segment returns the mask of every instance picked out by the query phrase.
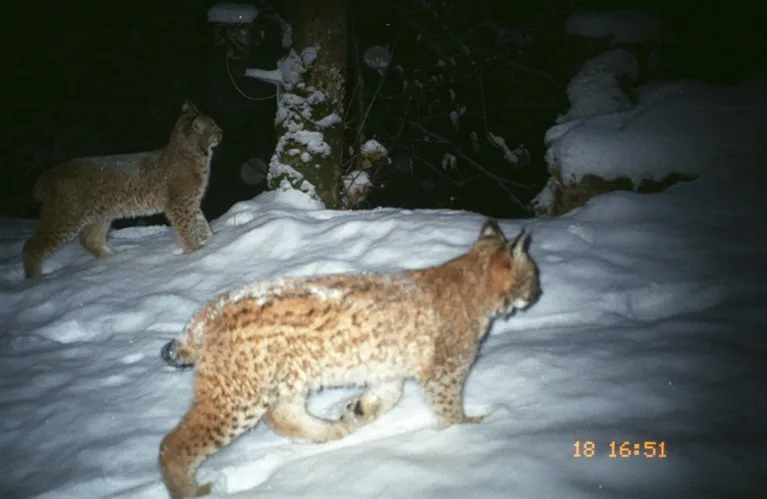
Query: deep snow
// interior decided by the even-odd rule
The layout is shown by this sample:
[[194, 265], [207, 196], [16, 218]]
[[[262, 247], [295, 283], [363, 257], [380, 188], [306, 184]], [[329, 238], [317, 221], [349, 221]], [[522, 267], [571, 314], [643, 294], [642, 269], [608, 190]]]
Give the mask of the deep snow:
[[[437, 431], [416, 386], [409, 385], [399, 406], [384, 418], [339, 442], [321, 445], [291, 443], [260, 425], [200, 467], [200, 480], [215, 479], [217, 493], [243, 493], [234, 497], [509, 497], [513, 498], [696, 497], [757, 491], [764, 468], [765, 299], [767, 236], [762, 228], [764, 200], [758, 180], [719, 172], [655, 195], [613, 193], [593, 200], [583, 209], [562, 218], [502, 222], [509, 237], [524, 226], [533, 232], [531, 252], [540, 266], [543, 296], [531, 309], [494, 325], [466, 387], [467, 411], [493, 411], [485, 423]], [[483, 218], [466, 212], [382, 210], [351, 212], [323, 211], [301, 193], [272, 193], [238, 204], [213, 224], [216, 235], [208, 247], [192, 255], [181, 255], [169, 227], [130, 228], [112, 232], [111, 243], [119, 253], [99, 262], [72, 242], [45, 263], [46, 277], [24, 282], [19, 254], [34, 222], [3, 220], [0, 244], [0, 322], [2, 329], [0, 467], [1, 497], [165, 497], [156, 463], [159, 442], [187, 409], [192, 389], [192, 372], [167, 368], [158, 356], [161, 345], [177, 335], [197, 306], [230, 287], [275, 276], [413, 268], [441, 262], [464, 251], [475, 238]], [[610, 442], [665, 441], [667, 458], [608, 458]], [[312, 398], [310, 409], [326, 415], [337, 415], [353, 390], [327, 390]], [[573, 458], [574, 442], [589, 440], [598, 445], [594, 458]]]
[[[765, 380], [767, 376], [767, 246], [764, 153], [753, 149], [764, 134], [764, 78], [749, 81], [756, 91], [718, 90], [691, 82], [645, 88], [635, 109], [561, 124], [549, 131], [549, 153], [563, 173], [648, 174], [692, 169], [703, 177], [652, 196], [621, 192], [596, 197], [583, 208], [562, 217], [501, 221], [508, 238], [524, 227], [532, 233], [531, 254], [540, 267], [543, 295], [531, 309], [494, 324], [466, 386], [467, 413], [491, 412], [485, 422], [438, 431], [416, 385], [408, 384], [401, 403], [383, 418], [341, 441], [320, 445], [291, 443], [261, 424], [201, 466], [198, 481], [215, 480], [214, 493], [229, 497], [371, 498], [464, 497], [526, 499], [760, 497], [767, 485]], [[197, 307], [230, 288], [266, 278], [423, 267], [440, 263], [465, 251], [475, 239], [483, 218], [466, 212], [386, 209], [349, 212], [326, 211], [299, 191], [272, 192], [236, 205], [212, 224], [216, 235], [206, 248], [183, 256], [170, 228], [163, 226], [127, 228], [109, 234], [116, 255], [97, 261], [73, 241], [44, 263], [47, 276], [25, 282], [20, 251], [36, 222], [0, 219], [0, 498], [167, 498], [157, 465], [159, 442], [189, 408], [193, 371], [169, 369], [159, 357], [161, 345], [176, 337]], [[324, 390], [309, 401], [311, 412], [336, 417], [355, 390]], [[610, 457], [610, 442], [629, 450], [639, 444], [638, 456]], [[574, 457], [576, 441], [581, 451], [596, 446], [592, 457]], [[662, 443], [664, 455], [644, 456]]]

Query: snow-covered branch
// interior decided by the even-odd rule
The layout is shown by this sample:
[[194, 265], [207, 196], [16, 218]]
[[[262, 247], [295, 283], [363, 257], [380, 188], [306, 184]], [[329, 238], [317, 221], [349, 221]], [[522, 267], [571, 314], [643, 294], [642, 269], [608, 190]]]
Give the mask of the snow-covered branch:
[[253, 68], [249, 68], [245, 70], [245, 76], [252, 78], [271, 84], [277, 85], [281, 87], [285, 84], [282, 76], [282, 72], [278, 69], [272, 70], [265, 70]]
[[226, 3], [217, 3], [208, 10], [207, 17], [208, 22], [212, 23], [229, 24], [248, 24], [258, 17], [259, 11], [255, 6], [248, 4]]

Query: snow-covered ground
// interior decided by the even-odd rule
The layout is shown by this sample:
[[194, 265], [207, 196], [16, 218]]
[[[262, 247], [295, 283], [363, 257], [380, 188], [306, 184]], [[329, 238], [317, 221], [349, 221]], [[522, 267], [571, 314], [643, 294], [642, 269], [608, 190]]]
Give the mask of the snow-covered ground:
[[[542, 298], [531, 309], [494, 325], [467, 385], [468, 412], [492, 411], [486, 422], [437, 431], [416, 386], [408, 386], [401, 404], [383, 419], [338, 442], [321, 445], [291, 443], [261, 424], [200, 467], [200, 480], [215, 479], [215, 493], [237, 497], [457, 497], [550, 498], [741, 497], [765, 485], [765, 395], [767, 232], [763, 229], [765, 201], [762, 178], [719, 172], [655, 195], [615, 193], [596, 198], [581, 210], [561, 218], [501, 222], [508, 236], [526, 226], [533, 234], [531, 252], [541, 268]], [[168, 227], [129, 228], [111, 233], [116, 255], [97, 261], [73, 242], [45, 263], [46, 277], [24, 282], [19, 253], [35, 222], [4, 219], [0, 225], [0, 498], [167, 497], [157, 469], [158, 444], [186, 410], [192, 393], [192, 371], [168, 368], [158, 356], [162, 344], [176, 336], [197, 306], [234, 285], [276, 276], [414, 268], [438, 263], [464, 251], [475, 238], [483, 218], [467, 212], [382, 210], [349, 212], [323, 211], [299, 193], [271, 193], [237, 205], [212, 224], [217, 235], [206, 249], [182, 256]], [[322, 415], [337, 415], [353, 390], [328, 390], [314, 396], [309, 407]], [[610, 443], [632, 442], [630, 458], [610, 457]], [[595, 444], [593, 457], [574, 458], [575, 442]], [[644, 457], [644, 451], [650, 441], [656, 442], [656, 457]], [[633, 456], [633, 442], [641, 445], [640, 456]]]
[[[510, 238], [523, 227], [532, 232], [531, 253], [541, 269], [542, 298], [531, 309], [494, 324], [466, 386], [467, 413], [491, 412], [485, 422], [438, 431], [416, 385], [408, 385], [400, 405], [384, 417], [341, 441], [320, 445], [292, 443], [261, 424], [202, 465], [198, 481], [214, 480], [214, 493], [226, 497], [333, 498], [504, 498], [519, 499], [760, 497], [767, 488], [767, 398], [764, 391], [767, 378], [767, 245], [764, 152], [754, 152], [754, 144], [764, 136], [765, 78], [749, 81], [758, 91], [720, 90], [689, 82], [646, 88], [636, 109], [563, 123], [549, 131], [550, 151], [562, 173], [651, 174], [657, 170], [702, 173], [699, 179], [650, 196], [621, 192], [595, 197], [583, 208], [557, 219], [509, 220], [500, 223]], [[435, 265], [464, 252], [475, 239], [484, 218], [466, 212], [386, 209], [349, 212], [325, 211], [302, 192], [272, 192], [236, 205], [212, 224], [216, 235], [206, 248], [183, 256], [170, 228], [163, 226], [128, 228], [110, 233], [115, 255], [98, 261], [73, 241], [44, 262], [45, 277], [25, 282], [20, 257], [24, 241], [33, 233], [35, 221], [0, 219], [0, 498], [165, 498], [157, 463], [159, 443], [186, 411], [191, 400], [193, 371], [169, 369], [159, 356], [160, 348], [179, 333], [196, 308], [227, 289], [261, 279], [345, 272], [386, 271]], [[351, 388], [319, 392], [310, 401], [310, 411], [334, 418], [355, 393]]]
[[638, 186], [643, 178], [659, 181], [672, 172], [696, 176], [713, 169], [729, 169], [734, 161], [747, 161], [753, 164], [763, 164], [767, 159], [764, 124], [767, 119], [767, 72], [751, 77], [735, 86], [711, 86], [695, 80], [653, 82], [637, 90], [638, 102], [626, 111], [620, 97], [622, 91], [609, 85], [621, 74], [629, 71], [627, 60], [634, 56], [618, 48], [586, 63], [580, 73], [574, 77], [568, 88], [571, 107], [567, 114], [561, 117], [558, 124], [547, 131], [545, 141], [549, 146], [546, 159], [550, 169], [558, 172], [563, 180], [578, 181], [586, 174], [596, 175], [605, 180], [627, 177]]

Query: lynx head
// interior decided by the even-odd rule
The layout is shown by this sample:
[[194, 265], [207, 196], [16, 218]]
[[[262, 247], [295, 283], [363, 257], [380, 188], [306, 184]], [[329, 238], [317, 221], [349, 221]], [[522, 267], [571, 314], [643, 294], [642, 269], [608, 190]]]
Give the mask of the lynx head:
[[496, 314], [507, 314], [516, 309], [524, 309], [537, 299], [540, 294], [539, 280], [537, 266], [528, 253], [529, 233], [522, 232], [510, 243], [506, 238], [495, 220], [487, 219], [483, 225], [474, 247], [488, 257], [488, 269], [490, 284], [497, 299]]
[[200, 112], [191, 101], [186, 101], [182, 106], [180, 115], [172, 134], [171, 141], [182, 143], [196, 151], [208, 156], [212, 155], [212, 150], [223, 140], [223, 131], [215, 122], [212, 118]]

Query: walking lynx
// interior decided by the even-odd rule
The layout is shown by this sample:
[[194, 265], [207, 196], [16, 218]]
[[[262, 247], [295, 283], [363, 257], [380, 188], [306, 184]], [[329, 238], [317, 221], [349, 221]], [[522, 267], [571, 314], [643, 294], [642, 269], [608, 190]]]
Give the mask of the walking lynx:
[[44, 172], [34, 187], [34, 196], [42, 205], [38, 228], [23, 248], [25, 277], [29, 278], [41, 275], [43, 259], [79, 234], [82, 246], [97, 257], [105, 257], [111, 253], [106, 237], [113, 219], [164, 213], [175, 230], [184, 252], [191, 252], [203, 245], [213, 236], [212, 231], [199, 206], [208, 184], [210, 162], [213, 149], [223, 139], [223, 132], [211, 118], [199, 112], [193, 104], [187, 101], [183, 106], [167, 145], [160, 150], [112, 156], [79, 158], [58, 165]]
[[[522, 233], [510, 244], [494, 221], [487, 220], [471, 250], [439, 266], [388, 274], [335, 275], [261, 282], [224, 294], [198, 310], [188, 323], [181, 338], [165, 344], [160, 354], [173, 367], [195, 366], [195, 388], [193, 406], [161, 443], [159, 461], [164, 481], [173, 499], [209, 494], [211, 483], [198, 488], [195, 469], [209, 456], [263, 419], [278, 433], [294, 439], [319, 443], [340, 438], [389, 412], [400, 399], [405, 379], [417, 380], [443, 428], [461, 422], [481, 422], [484, 415], [465, 416], [461, 390], [476, 356], [479, 344], [494, 318], [528, 306], [539, 294], [538, 271], [526, 248], [529, 235]], [[309, 392], [323, 387], [364, 386], [368, 388], [347, 406], [340, 420], [331, 421], [308, 414], [305, 404]]]

